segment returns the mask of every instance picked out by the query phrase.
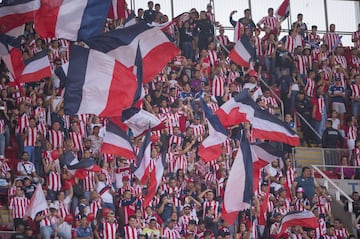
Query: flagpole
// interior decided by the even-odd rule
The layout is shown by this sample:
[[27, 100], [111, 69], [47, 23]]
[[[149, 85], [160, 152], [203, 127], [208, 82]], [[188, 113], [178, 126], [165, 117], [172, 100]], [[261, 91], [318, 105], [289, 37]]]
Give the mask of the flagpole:
[[291, 1], [289, 0], [289, 15], [287, 23], [288, 21], [288, 30], [292, 29], [291, 28], [291, 21], [292, 17], [291, 12]]

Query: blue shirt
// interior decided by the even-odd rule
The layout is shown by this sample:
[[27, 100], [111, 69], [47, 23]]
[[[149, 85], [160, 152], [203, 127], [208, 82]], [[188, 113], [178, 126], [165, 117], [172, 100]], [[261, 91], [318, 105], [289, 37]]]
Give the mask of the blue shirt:
[[[340, 86], [331, 85], [329, 89], [329, 93], [332, 95], [333, 94], [337, 94], [339, 93], [344, 94], [345, 92], [345, 91], [344, 87]], [[332, 98], [332, 102], [345, 103], [344, 98], [345, 97], [339, 96], [335, 96], [333, 97]]]
[[81, 227], [81, 226], [77, 228], [76, 231], [77, 237], [90, 237], [92, 234], [92, 228], [90, 227]]

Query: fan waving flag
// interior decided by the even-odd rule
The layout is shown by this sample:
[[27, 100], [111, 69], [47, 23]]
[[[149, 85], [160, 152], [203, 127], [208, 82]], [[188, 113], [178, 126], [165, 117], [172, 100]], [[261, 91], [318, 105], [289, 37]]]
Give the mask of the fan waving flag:
[[129, 68], [133, 66], [135, 61], [138, 45], [139, 45], [142, 57], [143, 57], [143, 83], [145, 84], [150, 82], [163, 68], [166, 64], [176, 56], [179, 50], [174, 44], [170, 42], [164, 33], [160, 29], [149, 26], [145, 23], [139, 23], [132, 26], [107, 32], [85, 41], [86, 44], [91, 48], [105, 53], [115, 58]]
[[149, 112], [142, 109], [132, 107], [128, 109], [127, 109], [122, 112], [122, 120], [132, 131], [135, 137], [136, 137], [143, 134], [147, 132], [147, 130], [159, 130], [165, 128], [165, 127], [164, 123], [153, 114]]
[[230, 51], [229, 55], [230, 59], [236, 63], [237, 64], [244, 67], [250, 67], [250, 62], [255, 59], [255, 49], [246, 38], [241, 38], [240, 41], [236, 41], [234, 48]]
[[56, 0], [58, 1], [50, 0], [41, 0], [41, 6], [38, 12], [36, 13], [34, 21], [34, 26], [37, 33], [43, 38], [51, 37], [62, 38], [73, 41], [82, 41], [99, 34], [103, 32], [103, 30], [110, 5], [110, 0]]
[[253, 136], [257, 138], [279, 142], [282, 142], [290, 145], [295, 146], [299, 144], [299, 138], [297, 134], [287, 124], [265, 110], [262, 110], [252, 99], [248, 91], [243, 91], [224, 104], [215, 112], [219, 117], [222, 124], [226, 127], [237, 125], [243, 122], [251, 122], [253, 129]]
[[125, 132], [112, 122], [111, 121], [107, 124], [106, 129], [106, 131], [101, 148], [101, 152], [111, 154], [122, 157], [127, 158], [134, 158], [136, 157], [134, 151], [134, 150], [129, 138]]
[[276, 9], [275, 15], [280, 19], [283, 21], [284, 20], [289, 16], [290, 12], [290, 0], [283, 0], [283, 1], [277, 10]]
[[306, 211], [295, 211], [287, 213], [281, 220], [280, 225], [278, 231], [278, 235], [280, 235], [284, 233], [287, 228], [292, 226], [301, 225], [302, 227], [313, 228], [317, 228], [318, 226], [318, 221], [316, 216], [310, 211], [304, 210]]
[[50, 63], [47, 52], [46, 51], [42, 51], [25, 61], [25, 67], [21, 74], [19, 81], [19, 82], [23, 83], [34, 82], [47, 77], [51, 77], [52, 73], [51, 72], [51, 68]]
[[98, 115], [102, 117], [120, 116], [123, 109], [131, 106], [137, 86], [136, 78], [131, 71], [115, 59], [101, 52], [94, 50], [77, 46], [73, 46], [70, 55], [70, 60], [64, 98], [64, 109], [67, 115], [85, 114], [89, 113]]
[[246, 136], [242, 133], [240, 141], [240, 146], [230, 171], [228, 180], [226, 185], [223, 204], [222, 215], [223, 219], [227, 221], [229, 224], [233, 224], [236, 218], [239, 211], [247, 209], [251, 207], [251, 202], [253, 195], [253, 165], [251, 152], [250, 145], [248, 141]]
[[198, 155], [206, 162], [218, 159], [222, 153], [222, 144], [226, 141], [227, 137], [227, 133], [225, 129], [221, 123], [216, 115], [213, 115], [210, 109], [201, 97], [201, 103], [205, 116], [208, 121], [209, 134], [207, 138], [204, 139], [200, 146], [198, 151]]
[[24, 30], [24, 25], [26, 22], [33, 21], [36, 12], [40, 7], [40, 0], [16, 0], [8, 1], [10, 0], [5, 0], [0, 2], [0, 32], [5, 33], [12, 36], [18, 36], [23, 34]]
[[34, 220], [36, 216], [36, 214], [48, 208], [48, 204], [44, 193], [42, 188], [41, 184], [37, 184], [36, 189], [34, 193], [31, 198], [30, 203], [26, 209], [25, 215], [30, 217], [30, 218]]

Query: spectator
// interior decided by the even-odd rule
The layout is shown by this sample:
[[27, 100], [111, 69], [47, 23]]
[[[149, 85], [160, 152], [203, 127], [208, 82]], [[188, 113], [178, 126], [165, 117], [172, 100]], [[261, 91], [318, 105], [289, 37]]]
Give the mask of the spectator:
[[311, 172], [309, 167], [303, 167], [302, 172], [302, 173], [299, 177], [295, 178], [295, 179], [292, 185], [291, 190], [293, 198], [296, 197], [296, 192], [299, 187], [301, 187], [303, 190], [303, 194], [308, 198], [312, 199], [315, 192], [315, 188], [318, 186], [316, 182], [312, 176], [311, 178]]
[[343, 142], [344, 140], [342, 136], [339, 131], [333, 128], [332, 127], [332, 121], [327, 119], [326, 128], [322, 137], [322, 147], [325, 148], [337, 148], [338, 146], [341, 147], [343, 146]]
[[152, 23], [155, 19], [156, 15], [156, 11], [153, 9], [154, 5], [153, 1], [148, 1], [147, 6], [148, 4], [148, 9], [144, 11], [143, 17], [146, 22], [148, 23]]
[[340, 179], [355, 179], [355, 169], [353, 168], [347, 167], [345, 166], [350, 166], [348, 162], [348, 160], [346, 156], [345, 156], [341, 158], [341, 162], [340, 166], [342, 167], [338, 167], [334, 169], [334, 173], [337, 174]]

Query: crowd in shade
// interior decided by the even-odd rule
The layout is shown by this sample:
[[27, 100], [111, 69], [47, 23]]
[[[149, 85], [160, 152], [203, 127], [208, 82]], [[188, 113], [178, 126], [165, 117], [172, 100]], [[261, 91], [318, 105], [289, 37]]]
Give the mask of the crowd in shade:
[[[18, 83], [4, 57], [0, 69], [0, 143], [1, 203], [15, 232], [11, 238], [69, 238], [176, 239], [224, 239], [279, 238], [334, 239], [357, 238], [352, 232], [360, 229], [360, 201], [358, 191], [352, 194], [354, 212], [358, 218], [353, 228], [345, 228], [342, 221], [333, 214], [331, 204], [332, 198], [325, 187], [317, 184], [309, 167], [296, 170], [292, 141], [278, 141], [259, 133], [259, 126], [250, 119], [240, 123], [222, 126], [221, 112], [226, 112], [229, 102], [237, 102], [240, 93], [246, 93], [251, 103], [242, 102], [240, 107], [251, 107], [275, 122], [280, 122], [295, 135], [297, 130], [302, 130], [301, 145], [308, 147], [345, 148], [353, 152], [351, 157], [338, 158], [336, 164], [360, 166], [360, 141], [358, 137], [358, 123], [360, 107], [360, 24], [352, 36], [353, 46], [343, 46], [333, 23], [322, 37], [317, 32], [316, 21], [311, 27], [305, 24], [306, 17], [299, 13], [288, 34], [282, 37], [281, 23], [287, 16], [276, 16], [274, 9], [264, 9], [267, 14], [261, 19], [252, 19], [250, 9], [245, 9], [243, 18], [233, 19], [234, 11], [230, 13], [229, 22], [217, 22], [211, 5], [204, 6], [205, 10], [193, 9], [171, 20], [161, 9], [160, 5], [149, 1], [147, 7], [137, 9], [136, 14], [122, 1], [117, 2], [123, 6], [111, 6], [111, 12], [102, 31], [106, 34], [142, 24], [161, 30], [168, 40], [180, 49], [176, 56], [171, 58], [151, 79], [145, 79], [159, 56], [149, 61], [143, 53], [142, 72], [135, 68], [137, 80], [144, 75], [142, 91], [132, 106], [144, 114], [129, 126], [133, 112], [125, 112], [117, 117], [90, 112], [68, 115], [68, 110], [66, 65], [70, 63], [68, 79], [76, 69], [70, 65], [75, 56], [71, 50], [88, 46], [106, 52], [102, 47], [84, 39], [75, 43], [73, 39], [43, 38], [32, 21], [26, 23], [20, 48], [24, 62], [46, 51], [50, 63], [51, 77]], [[251, 145], [269, 146], [277, 153], [276, 159], [263, 164], [256, 158], [250, 171], [244, 166], [232, 174], [252, 175], [251, 190], [244, 198], [249, 198], [248, 206], [231, 217], [224, 209], [224, 196], [237, 198], [237, 190], [244, 190], [245, 178], [227, 192], [228, 180], [234, 164], [244, 154], [243, 141]], [[228, 57], [238, 41], [254, 50], [248, 67]], [[360, 179], [360, 170], [334, 170], [335, 174], [347, 179]], [[207, 139], [215, 133], [220, 143], [220, 151], [211, 151]], [[223, 26], [234, 25], [234, 39], [228, 39]], [[48, 204], [38, 212], [34, 208], [39, 207], [43, 194]], [[91, 99], [101, 101], [106, 96], [93, 92]], [[129, 98], [118, 96], [111, 104], [117, 105]], [[131, 91], [130, 82], [122, 81], [121, 89]], [[144, 132], [136, 128], [140, 122], [146, 124]], [[106, 83], [99, 78], [92, 88]], [[303, 115], [295, 125], [296, 112]], [[283, 113], [278, 98], [285, 104]], [[306, 224], [307, 219], [316, 221], [311, 225]], [[151, 125], [153, 118], [161, 124]]]

